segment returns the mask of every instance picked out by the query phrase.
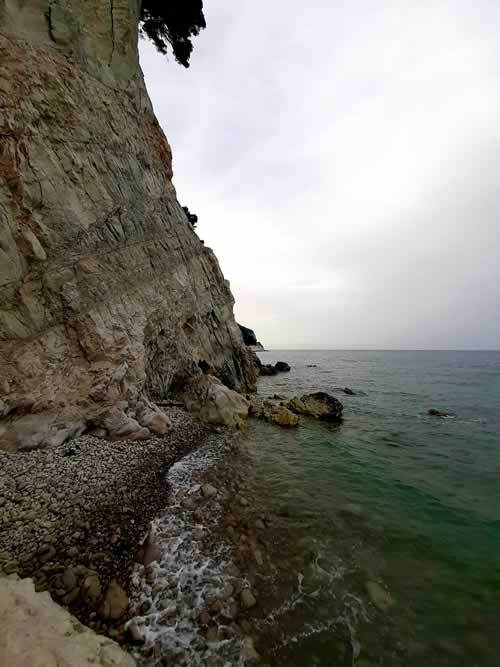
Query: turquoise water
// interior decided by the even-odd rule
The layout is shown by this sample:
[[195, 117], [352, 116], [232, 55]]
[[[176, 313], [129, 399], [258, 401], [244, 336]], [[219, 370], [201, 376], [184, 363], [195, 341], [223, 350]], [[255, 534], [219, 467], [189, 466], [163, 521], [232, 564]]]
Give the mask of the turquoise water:
[[[279, 393], [290, 397], [318, 389], [335, 394], [344, 404], [344, 422], [338, 426], [303, 419], [298, 429], [286, 430], [253, 420], [244, 439], [246, 448], [252, 458], [257, 495], [280, 516], [275, 523], [275, 538], [284, 561], [275, 597], [292, 600], [268, 622], [268, 649], [272, 665], [330, 665], [335, 663], [335, 628], [344, 620], [359, 665], [434, 665], [454, 667], [500, 667], [500, 352], [456, 352], [282, 351], [259, 353], [264, 364], [284, 360], [292, 365], [292, 372], [259, 379], [259, 395]], [[370, 604], [365, 582], [374, 580], [391, 593], [394, 605], [384, 612]], [[455, 415], [448, 418], [429, 417], [426, 410], [433, 407]], [[358, 395], [350, 397], [335, 389], [349, 385]], [[297, 571], [305, 577], [297, 589]]]

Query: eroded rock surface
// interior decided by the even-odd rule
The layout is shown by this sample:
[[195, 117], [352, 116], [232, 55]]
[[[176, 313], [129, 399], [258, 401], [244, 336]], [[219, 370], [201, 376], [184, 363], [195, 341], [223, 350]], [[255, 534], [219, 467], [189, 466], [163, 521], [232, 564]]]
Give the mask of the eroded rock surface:
[[18, 667], [57, 667], [63, 665], [70, 667], [134, 667], [136, 663], [134, 659], [109, 638], [97, 634], [81, 624], [68, 612], [54, 602], [48, 592], [36, 593], [31, 579], [0, 578], [0, 621], [2, 628], [0, 635], [0, 664]]
[[31, 448], [57, 444], [91, 426], [107, 429], [117, 419], [130, 434], [160, 433], [169, 425], [146, 401], [160, 399], [174, 388], [178, 396], [204, 364], [226, 385], [248, 390], [256, 380], [253, 364], [233, 315], [233, 298], [212, 251], [201, 243], [177, 200], [172, 181], [171, 149], [154, 115], [139, 66], [137, 49], [139, 0], [68, 2], [61, 0], [0, 0], [0, 446], [6, 449]]

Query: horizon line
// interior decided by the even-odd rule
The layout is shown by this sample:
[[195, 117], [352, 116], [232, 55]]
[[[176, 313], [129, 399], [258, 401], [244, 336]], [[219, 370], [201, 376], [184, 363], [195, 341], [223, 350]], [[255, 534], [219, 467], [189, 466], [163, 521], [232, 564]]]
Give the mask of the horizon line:
[[400, 352], [402, 351], [407, 352], [500, 352], [500, 348], [379, 348], [361, 347], [351, 348], [341, 347], [337, 348], [315, 347], [275, 347], [267, 348], [265, 347], [261, 350], [257, 350], [257, 352], [288, 351], [346, 351], [350, 352], [354, 351], [375, 352], [381, 351]]

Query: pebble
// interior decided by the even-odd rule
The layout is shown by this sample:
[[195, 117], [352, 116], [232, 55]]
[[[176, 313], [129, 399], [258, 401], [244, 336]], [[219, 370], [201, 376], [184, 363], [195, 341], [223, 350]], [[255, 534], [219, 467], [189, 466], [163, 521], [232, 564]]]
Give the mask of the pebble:
[[73, 558], [77, 556], [79, 552], [78, 548], [74, 546], [73, 546], [68, 549], [67, 548], [66, 554], [69, 558]]
[[253, 639], [250, 637], [244, 637], [242, 643], [242, 657], [244, 661], [259, 660], [259, 655], [255, 648]]
[[241, 605], [243, 609], [249, 609], [255, 606], [257, 602], [251, 590], [247, 588], [242, 591], [240, 595], [240, 599]]
[[218, 628], [215, 626], [210, 626], [207, 631], [206, 637], [208, 642], [214, 642], [218, 641], [219, 638], [218, 633]]
[[209, 484], [204, 484], [201, 488], [203, 496], [208, 498], [213, 497], [217, 494], [217, 490], [213, 485]]
[[71, 568], [67, 568], [64, 572], [62, 579], [65, 589], [69, 591], [75, 588], [77, 584], [77, 580], [74, 572]]

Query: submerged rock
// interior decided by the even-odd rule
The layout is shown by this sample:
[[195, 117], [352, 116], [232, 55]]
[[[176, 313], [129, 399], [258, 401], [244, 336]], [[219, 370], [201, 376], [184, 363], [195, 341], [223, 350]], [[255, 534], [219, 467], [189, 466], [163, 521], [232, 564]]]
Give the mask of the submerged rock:
[[371, 601], [379, 610], [386, 611], [394, 605], [394, 600], [389, 592], [382, 588], [382, 586], [376, 582], [372, 581], [368, 581], [365, 585], [365, 588], [369, 596]]
[[324, 392], [316, 392], [309, 394], [304, 394], [300, 399], [295, 397], [286, 404], [287, 408], [296, 414], [309, 416], [328, 421], [340, 421], [342, 418], [343, 407], [341, 402], [334, 397]]

